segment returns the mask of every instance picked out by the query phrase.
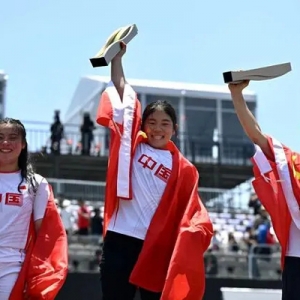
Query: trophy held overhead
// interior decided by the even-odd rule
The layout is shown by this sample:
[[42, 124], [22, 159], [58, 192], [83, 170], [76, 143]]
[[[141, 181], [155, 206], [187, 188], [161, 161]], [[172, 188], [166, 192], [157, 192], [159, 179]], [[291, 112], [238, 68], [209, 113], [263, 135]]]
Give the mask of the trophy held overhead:
[[284, 75], [292, 70], [291, 65], [291, 63], [282, 63], [284, 64], [280, 64], [264, 67], [249, 70], [241, 71], [232, 71], [224, 72], [223, 75], [224, 83], [229, 84], [229, 83], [236, 84], [246, 80], [251, 80], [256, 81], [273, 79]]
[[96, 56], [90, 59], [91, 64], [94, 68], [108, 66], [111, 61], [117, 54], [121, 49], [120, 46], [120, 42], [125, 42], [123, 43], [127, 44], [138, 34], [138, 30], [136, 25], [135, 24], [127, 26], [123, 27], [122, 27], [113, 32], [107, 40], [105, 44], [101, 49], [96, 55]]

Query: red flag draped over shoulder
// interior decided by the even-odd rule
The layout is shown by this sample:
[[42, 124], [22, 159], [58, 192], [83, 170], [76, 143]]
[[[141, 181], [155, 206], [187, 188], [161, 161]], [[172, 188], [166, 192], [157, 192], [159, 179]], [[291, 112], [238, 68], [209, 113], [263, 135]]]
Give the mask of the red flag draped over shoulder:
[[172, 173], [163, 196], [150, 224], [144, 243], [142, 251], [129, 280], [133, 283], [146, 289], [158, 292], [163, 291], [161, 300], [189, 300], [202, 299], [205, 289], [204, 253], [209, 246], [213, 232], [212, 224], [209, 218], [208, 214], [199, 197], [198, 190], [198, 173], [195, 167], [182, 156], [178, 150], [173, 152], [173, 166]]
[[[189, 196], [187, 206], [179, 226], [179, 231], [171, 258], [162, 296], [162, 300], [166, 300], [170, 299], [175, 300], [188, 299], [186, 300], [202, 299], [205, 289], [205, 270], [203, 256], [210, 244], [213, 231], [212, 224], [205, 208], [199, 198], [198, 191], [198, 177], [197, 170], [194, 168], [184, 180], [194, 180], [192, 190], [183, 191], [183, 196]], [[191, 186], [186, 183], [186, 187]], [[182, 184], [185, 185], [183, 180]]]
[[[205, 276], [203, 255], [210, 243], [212, 235], [212, 224], [198, 194], [198, 173], [195, 167], [184, 158], [173, 143], [169, 142], [167, 146], [173, 157], [172, 171], [162, 198], [149, 226], [142, 250], [130, 278], [130, 282], [140, 287], [153, 291], [159, 292], [163, 291], [161, 300], [193, 300], [202, 298], [205, 288]], [[140, 131], [141, 119], [141, 108], [135, 92], [130, 86], [126, 84], [122, 102], [113, 84], [109, 83], [101, 98], [97, 116], [97, 123], [111, 129], [110, 151], [107, 176], [105, 201], [104, 224], [105, 230], [113, 213], [118, 205], [118, 198], [130, 200], [132, 195], [131, 190], [131, 161], [138, 143], [147, 142], [146, 134]]]
[[117, 91], [111, 81], [107, 86], [101, 97], [96, 119], [97, 123], [110, 129], [110, 147], [108, 166], [106, 181], [105, 207], [104, 216], [104, 235], [108, 224], [117, 206], [119, 198], [128, 200], [132, 198], [131, 183], [131, 162], [134, 151], [134, 143], [140, 129], [141, 123], [141, 106], [134, 91], [127, 83], [124, 90], [123, 99], [121, 100]]
[[260, 147], [256, 146], [256, 152], [252, 160], [254, 167], [254, 174], [255, 178], [253, 182], [253, 186], [258, 197], [268, 212], [271, 218], [273, 227], [282, 249], [281, 262], [283, 268], [285, 255], [287, 249], [290, 227], [292, 218], [298, 228], [300, 229], [300, 212], [299, 208], [300, 200], [300, 156], [288, 148], [272, 137], [268, 137], [269, 146], [273, 155], [272, 159], [266, 157]]
[[[43, 220], [37, 236], [35, 233], [34, 222], [31, 220], [26, 248], [26, 256], [21, 271], [10, 296], [10, 300], [25, 299], [41, 299], [54, 300], [65, 281], [68, 269], [68, 244], [65, 230], [55, 204], [52, 189], [49, 185], [50, 189], [50, 195]], [[24, 295], [24, 289], [26, 292]]]

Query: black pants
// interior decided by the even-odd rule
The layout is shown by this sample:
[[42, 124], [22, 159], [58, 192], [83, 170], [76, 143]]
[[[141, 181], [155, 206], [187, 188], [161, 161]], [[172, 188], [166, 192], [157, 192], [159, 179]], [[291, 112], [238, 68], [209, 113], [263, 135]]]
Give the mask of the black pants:
[[[100, 265], [100, 270], [103, 298], [103, 300], [133, 300], [137, 291], [137, 287], [129, 283], [129, 278], [143, 245], [143, 240], [138, 239], [109, 231], [105, 235], [102, 257]], [[160, 300], [161, 293], [152, 292], [140, 288], [141, 300]]]
[[300, 258], [298, 257], [285, 257], [285, 264], [284, 269], [282, 275], [282, 300], [299, 300], [300, 298]]

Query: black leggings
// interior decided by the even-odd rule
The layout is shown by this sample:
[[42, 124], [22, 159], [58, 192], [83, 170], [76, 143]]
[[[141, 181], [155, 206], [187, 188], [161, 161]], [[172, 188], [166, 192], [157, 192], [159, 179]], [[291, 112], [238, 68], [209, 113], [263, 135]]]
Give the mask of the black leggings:
[[298, 257], [285, 257], [285, 262], [284, 269], [282, 275], [282, 300], [299, 300], [300, 298], [300, 258]]
[[[137, 287], [129, 282], [129, 278], [132, 271], [137, 260], [143, 245], [143, 241], [139, 239], [113, 232], [107, 231], [104, 241], [102, 257], [100, 264], [100, 272], [103, 300], [132, 300], [135, 298]], [[161, 293], [152, 292], [139, 288], [140, 292], [141, 300], [159, 300], [161, 296]]]

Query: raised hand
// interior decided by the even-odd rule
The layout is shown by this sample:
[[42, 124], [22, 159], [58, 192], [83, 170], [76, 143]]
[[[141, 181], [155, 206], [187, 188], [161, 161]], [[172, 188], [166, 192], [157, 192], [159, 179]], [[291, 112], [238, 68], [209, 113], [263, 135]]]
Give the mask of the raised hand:
[[114, 84], [114, 85], [117, 90], [121, 100], [122, 98], [123, 100], [123, 95], [126, 82], [122, 64], [122, 58], [125, 53], [127, 48], [125, 43], [121, 42], [120, 45], [121, 49], [117, 55], [112, 59], [111, 64], [111, 79]]
[[124, 42], [120, 42], [120, 45], [121, 49], [119, 53], [114, 57], [112, 61], [120, 60], [126, 52], [127, 46]]
[[242, 92], [249, 84], [249, 80], [245, 81], [240, 82], [242, 83], [237, 83], [235, 84], [231, 83], [228, 85], [229, 89], [232, 94], [241, 93], [242, 93]]

